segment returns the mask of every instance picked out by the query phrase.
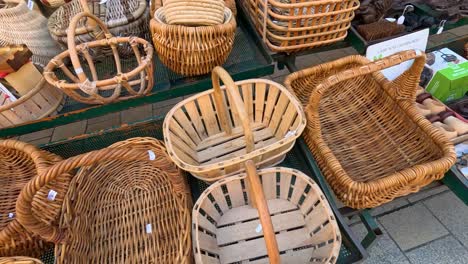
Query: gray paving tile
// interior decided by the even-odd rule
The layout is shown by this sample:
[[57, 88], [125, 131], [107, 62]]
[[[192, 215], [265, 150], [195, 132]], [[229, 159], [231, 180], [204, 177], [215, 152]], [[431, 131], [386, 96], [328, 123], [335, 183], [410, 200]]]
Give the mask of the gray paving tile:
[[468, 250], [461, 245], [453, 236], [448, 236], [441, 239], [432, 242], [419, 248], [410, 251], [405, 254], [410, 259], [411, 263], [416, 264], [466, 264], [468, 261]]
[[333, 50], [322, 52], [317, 54], [321, 61], [326, 62], [334, 61], [335, 60], [348, 56], [348, 54], [344, 51], [341, 49], [337, 50]]
[[51, 139], [51, 137], [44, 137], [46, 138], [37, 139], [28, 141], [26, 141], [30, 144], [38, 146], [45, 144], [46, 144], [50, 143]]
[[61, 126], [55, 128], [54, 132], [52, 136], [52, 141], [56, 141], [61, 139], [65, 139], [71, 137], [83, 134], [85, 131], [87, 123], [86, 119], [85, 121], [76, 122]]
[[114, 113], [108, 114], [94, 118], [88, 119], [88, 125], [93, 124], [99, 123], [110, 120], [118, 120], [119, 123], [120, 121], [120, 112], [118, 112]]
[[299, 70], [312, 67], [323, 63], [323, 60], [316, 54], [311, 54], [309, 55], [301, 56], [296, 59], [296, 66]]
[[160, 107], [167, 106], [173, 106], [178, 103], [184, 99], [183, 97], [179, 97], [175, 98], [159, 102], [153, 104], [153, 106], [162, 106]]
[[458, 27], [450, 30], [449, 32], [458, 36], [464, 36], [468, 34], [468, 25], [463, 26], [459, 27]]
[[391, 236], [397, 243], [401, 249], [405, 251], [421, 245], [446, 235], [449, 233], [443, 226], [430, 212], [424, 205], [419, 203], [417, 204], [380, 217], [379, 220]]
[[371, 210], [371, 214], [372, 216], [376, 216], [381, 215], [400, 208], [409, 204], [408, 200], [406, 198], [402, 197], [400, 197], [390, 202], [375, 208]]
[[120, 116], [118, 116], [118, 118], [113, 119], [109, 119], [98, 123], [88, 124], [86, 131], [86, 133], [90, 133], [93, 132], [110, 128], [116, 126], [120, 126]]
[[[391, 264], [395, 263], [404, 264], [408, 264], [410, 263], [406, 258], [402, 251], [398, 247], [394, 241], [387, 234], [384, 229], [384, 234], [378, 238], [378, 240], [368, 249], [369, 257], [361, 263], [366, 264]], [[363, 224], [358, 224], [351, 227], [352, 231], [361, 239], [363, 239], [367, 233], [367, 231]]]
[[287, 76], [288, 75], [284, 75], [280, 76], [273, 78], [273, 81], [278, 83], [282, 85], [284, 85], [284, 81]]
[[417, 193], [408, 196], [408, 200], [412, 203], [416, 203], [416, 202], [427, 198], [449, 190], [447, 186], [443, 185], [439, 185], [429, 189], [422, 190]]
[[270, 75], [271, 78], [274, 78], [280, 76], [289, 74], [289, 70], [285, 67], [284, 69], [280, 70], [278, 69], [277, 65], [275, 65], [275, 69], [273, 73], [273, 74]]
[[152, 115], [152, 104], [147, 104], [149, 105], [145, 105], [137, 107], [122, 111], [121, 114], [121, 121], [123, 124], [135, 122], [147, 119], [151, 117]]
[[22, 135], [19, 138], [19, 140], [23, 141], [28, 142], [35, 140], [46, 138], [51, 136], [54, 130], [54, 128], [49, 128], [51, 129], [47, 129], [31, 133]]
[[447, 192], [427, 200], [423, 202], [429, 209], [449, 230], [452, 234], [468, 248], [468, 208], [456, 195], [451, 192]]
[[167, 106], [160, 107], [153, 109], [153, 116], [162, 116], [164, 115], [171, 110], [173, 106], [171, 105]]

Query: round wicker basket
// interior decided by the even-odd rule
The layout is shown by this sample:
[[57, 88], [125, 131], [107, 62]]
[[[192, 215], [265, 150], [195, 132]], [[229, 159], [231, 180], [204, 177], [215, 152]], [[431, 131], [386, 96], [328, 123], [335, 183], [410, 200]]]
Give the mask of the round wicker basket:
[[17, 256], [19, 257], [14, 256], [16, 257], [0, 257], [0, 264], [43, 264], [43, 262], [38, 259], [27, 257], [23, 257]]

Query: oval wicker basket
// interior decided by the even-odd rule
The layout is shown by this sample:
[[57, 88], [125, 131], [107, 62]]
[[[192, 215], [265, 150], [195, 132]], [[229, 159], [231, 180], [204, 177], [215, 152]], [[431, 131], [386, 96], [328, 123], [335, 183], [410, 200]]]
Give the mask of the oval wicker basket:
[[[338, 198], [347, 206], [358, 209], [375, 207], [418, 190], [431, 182], [442, 178], [444, 174], [454, 163], [456, 159], [453, 146], [445, 136], [419, 113], [414, 104], [416, 91], [421, 73], [425, 63], [425, 56], [418, 51], [405, 51], [372, 63], [360, 56], [352, 56], [291, 74], [286, 81], [287, 87], [299, 94], [303, 101], [308, 100], [306, 111], [308, 122], [304, 137], [318, 162], [321, 169]], [[413, 65], [394, 81], [389, 81], [378, 71], [415, 58]], [[341, 70], [340, 72], [329, 72], [330, 69]]]
[[354, 11], [359, 8], [359, 0], [321, 0], [317, 1], [303, 0], [266, 0], [262, 1], [254, 0], [245, 0], [238, 3], [246, 5], [249, 15], [253, 21], [257, 30], [263, 38], [263, 40], [272, 51], [290, 53], [334, 43], [344, 39], [354, 17]]
[[224, 0], [164, 0], [164, 14], [166, 22], [171, 25], [198, 26], [209, 26], [222, 24], [224, 20], [225, 7]]
[[[54, 241], [56, 245], [55, 254], [56, 263], [190, 263], [192, 258], [190, 229], [191, 221], [191, 197], [186, 180], [182, 173], [169, 159], [161, 142], [152, 138], [133, 138], [113, 144], [107, 148], [72, 157], [57, 164], [34, 179], [22, 191], [17, 205], [19, 209], [18, 218], [22, 224], [48, 241]], [[60, 225], [49, 224], [31, 215], [32, 204], [28, 202], [40, 187], [54, 179], [61, 173], [71, 171], [80, 168], [72, 180], [64, 200]]]
[[[150, 14], [151, 12], [151, 17], [154, 17], [154, 12], [159, 8], [163, 6], [163, 0], [152, 0], [150, 1], [151, 5], [151, 9]], [[237, 9], [235, 0], [224, 0], [225, 4], [225, 6], [229, 8], [232, 12], [235, 17], [237, 14]]]
[[318, 185], [302, 172], [293, 169], [277, 167], [259, 170], [257, 176], [254, 163], [250, 161], [245, 163], [247, 173], [222, 179], [208, 187], [201, 195], [193, 208], [192, 233], [194, 241], [195, 263], [239, 263], [243, 262], [268, 263], [307, 263], [311, 262], [336, 264], [341, 244], [341, 236], [333, 212]]
[[[35, 146], [15, 140], [0, 140], [0, 183], [1, 187], [0, 196], [1, 203], [0, 204], [0, 256], [13, 256], [17, 255], [34, 256], [39, 256], [44, 248], [50, 245], [40, 240], [38, 236], [34, 235], [22, 226], [17, 219], [18, 210], [16, 206], [17, 199], [23, 187], [39, 173], [45, 170], [50, 166], [57, 162], [61, 161], [61, 158], [51, 153], [37, 149]], [[67, 174], [60, 174], [54, 181], [42, 186], [38, 189], [36, 193], [28, 198], [33, 207], [31, 212], [34, 216], [42, 219], [46, 222], [53, 223], [57, 220], [60, 213], [62, 202], [71, 176]], [[57, 194], [52, 198], [50, 194], [52, 190]]]
[[63, 5], [72, 1], [73, 0], [40, 0], [40, 2], [44, 5], [48, 7], [55, 8], [57, 8]]
[[47, 19], [38, 12], [29, 10], [24, 0], [0, 0], [0, 46], [17, 45], [25, 44], [30, 49], [33, 54], [32, 61], [37, 65], [44, 67], [52, 57], [61, 52], [61, 50], [52, 38], [47, 30]]
[[[265, 79], [251, 79], [234, 83], [227, 72], [222, 67], [216, 67], [212, 74], [213, 89], [195, 95], [177, 104], [166, 116], [163, 126], [164, 136], [170, 157], [178, 166], [205, 181], [213, 181], [244, 169], [243, 163], [250, 159], [254, 160], [258, 166], [264, 167], [277, 164], [283, 160], [286, 154], [293, 146], [297, 137], [301, 134], [306, 125], [305, 115], [297, 99], [285, 88], [279, 84]], [[219, 78], [223, 81], [226, 87], [220, 87]]]
[[[96, 0], [75, 0], [60, 7], [50, 16], [48, 26], [51, 36], [61, 45], [63, 49], [68, 49], [67, 31], [73, 18], [78, 14], [82, 12], [90, 12], [103, 21], [111, 33], [115, 36], [123, 37], [134, 36], [146, 39], [150, 39], [148, 30], [149, 14], [146, 0], [108, 0], [105, 4], [101, 4]], [[75, 43], [79, 44], [91, 41], [96, 38], [91, 25], [87, 25], [88, 21], [83, 20], [78, 23], [75, 33]], [[123, 56], [133, 56], [133, 51], [129, 46], [119, 47], [119, 53]], [[109, 55], [104, 51], [100, 50], [95, 52], [94, 56]]]
[[158, 9], [155, 13], [155, 17], [151, 19], [150, 26], [154, 45], [159, 57], [163, 64], [176, 73], [183, 75], [192, 76], [206, 74], [210, 72], [215, 66], [222, 65], [227, 59], [233, 47], [236, 29], [236, 22], [234, 17], [229, 9], [225, 7], [225, 23], [220, 25], [210, 26], [191, 27], [179, 25], [169, 25], [165, 23], [164, 11], [165, 7]]
[[38, 259], [27, 257], [0, 257], [0, 264], [43, 264], [43, 262]]
[[[47, 81], [60, 89], [75, 100], [87, 104], [106, 104], [131, 98], [142, 96], [150, 92], [153, 87], [153, 49], [151, 44], [143, 39], [135, 37], [113, 37], [102, 21], [92, 14], [83, 12], [76, 15], [72, 20], [70, 24], [70, 33], [68, 37], [69, 50], [58, 55], [48, 64], [44, 70], [44, 76]], [[115, 77], [102, 80], [98, 80], [97, 68], [89, 50], [97, 47], [111, 49], [114, 59], [116, 72]], [[75, 40], [74, 30], [80, 20], [85, 17], [89, 20], [94, 20], [101, 29], [105, 37], [104, 39], [97, 40], [80, 44], [76, 46], [74, 42]], [[122, 65], [118, 48], [121, 44], [129, 45], [132, 49], [138, 65], [133, 69], [128, 72], [122, 72]], [[58, 68], [71, 82], [63, 80], [59, 80], [55, 72]], [[64, 64], [64, 60], [70, 58], [75, 72], [77, 76]], [[88, 65], [87, 69], [82, 67], [78, 54], [83, 55]], [[140, 49], [144, 49], [145, 55], [141, 54]], [[87, 76], [87, 74], [92, 76], [91, 81]]]

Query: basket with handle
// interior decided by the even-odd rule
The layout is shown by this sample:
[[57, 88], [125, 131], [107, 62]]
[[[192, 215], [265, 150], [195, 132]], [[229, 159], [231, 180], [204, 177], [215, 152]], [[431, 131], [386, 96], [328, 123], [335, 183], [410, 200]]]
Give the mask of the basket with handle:
[[[163, 4], [164, 0], [151, 0], [151, 9], [150, 7], [151, 17], [153, 17], [154, 16], [154, 12], [159, 8], [163, 6]], [[229, 8], [232, 12], [235, 17], [237, 14], [237, 9], [236, 5], [235, 0], [224, 0], [225, 6]]]
[[234, 42], [236, 30], [236, 20], [229, 8], [224, 8], [224, 23], [218, 25], [193, 27], [181, 25], [170, 25], [166, 23], [165, 12], [165, 6], [157, 9], [150, 23], [153, 41], [156, 50], [162, 63], [178, 74], [190, 76], [206, 74], [210, 72], [215, 66], [222, 65], [227, 59], [232, 49]]
[[173, 25], [198, 26], [203, 26], [218, 25], [224, 23], [224, 15], [225, 5], [224, 0], [164, 0], [165, 18], [168, 24]]
[[203, 192], [194, 206], [192, 230], [195, 263], [242, 263], [246, 262], [265, 263], [336, 263], [341, 243], [341, 235], [331, 208], [317, 184], [301, 171], [280, 167], [263, 169], [256, 171], [253, 161], [246, 161], [246, 173], [221, 179], [210, 186]]
[[[319, 66], [292, 74], [285, 83], [294, 91], [306, 90], [309, 95], [306, 111], [308, 125], [304, 136], [328, 182], [340, 200], [346, 205], [353, 208], [368, 208], [375, 207], [399, 197], [414, 192], [435, 180], [441, 179], [446, 171], [453, 165], [456, 159], [453, 146], [446, 137], [419, 113], [414, 104], [416, 91], [418, 87], [420, 75], [425, 63], [425, 55], [419, 51], [410, 50], [398, 53], [375, 62], [365, 64], [365, 58], [353, 60], [354, 56], [340, 60], [341, 68], [345, 62], [363, 64], [328, 76], [326, 70], [334, 62], [323, 68]], [[414, 63], [395, 80], [389, 81], [379, 71], [413, 59]], [[319, 84], [307, 81], [315, 79], [314, 75], [323, 80]]]
[[[53, 166], [28, 183], [21, 193], [17, 203], [19, 221], [30, 230], [46, 240], [56, 243], [55, 254], [56, 263], [189, 263], [192, 258], [190, 229], [191, 221], [191, 196], [184, 175], [168, 158], [163, 144], [154, 138], [132, 138], [127, 140], [115, 143], [109, 147], [69, 158]], [[73, 177], [64, 199], [59, 225], [46, 222], [32, 214], [31, 198], [35, 195], [39, 188], [53, 180], [62, 173], [73, 171], [80, 168]]]
[[43, 262], [41, 260], [29, 257], [25, 257], [20, 256], [16, 257], [0, 257], [0, 264], [43, 264]]
[[[149, 40], [148, 28], [149, 14], [146, 0], [108, 0], [101, 4], [98, 0], [74, 0], [59, 7], [49, 18], [48, 26], [50, 34], [64, 49], [68, 48], [68, 32], [73, 17], [82, 12], [88, 12], [94, 15], [104, 22], [106, 26], [113, 35], [123, 37], [135, 36]], [[74, 42], [78, 44], [91, 41], [97, 37], [94, 31], [93, 33], [92, 21], [83, 20], [76, 25]], [[121, 55], [125, 57], [132, 57], [133, 53], [132, 48], [128, 46], [123, 46], [118, 48]], [[96, 51], [94, 56], [106, 56], [110, 54], [101, 49]]]
[[337, 42], [344, 39], [354, 17], [354, 11], [359, 8], [359, 0], [320, 0], [316, 1], [304, 0], [245, 0], [238, 3], [245, 5], [254, 24], [266, 44], [272, 51], [292, 53]]
[[[135, 37], [114, 37], [107, 28], [105, 24], [95, 16], [89, 13], [84, 12], [76, 15], [71, 21], [68, 39], [69, 49], [61, 53], [51, 60], [44, 70], [44, 77], [51, 84], [62, 90], [66, 94], [77, 101], [88, 104], [105, 104], [130, 98], [143, 96], [151, 91], [153, 87], [153, 47], [149, 42], [143, 39]], [[101, 80], [97, 79], [103, 74], [98, 74], [99, 68], [88, 50], [93, 48], [110, 48], [112, 52], [114, 60], [116, 73], [114, 77]], [[94, 21], [96, 25], [95, 30], [99, 27], [104, 38], [97, 36], [99, 39], [77, 45], [75, 43], [75, 34], [77, 25], [82, 18], [86, 18]], [[120, 44], [130, 45], [133, 51], [137, 66], [124, 73], [118, 48]], [[76, 75], [64, 64], [65, 59], [70, 58]], [[55, 72], [56, 70], [61, 72], [70, 82], [63, 80], [59, 80]], [[87, 67], [83, 69], [78, 55], [82, 55], [87, 63]], [[144, 50], [145, 54], [141, 54], [140, 49]], [[86, 76], [91, 74], [91, 80]], [[109, 76], [110, 72], [105, 74]]]
[[[13, 140], [0, 140], [0, 183], [1, 187], [0, 196], [1, 203], [0, 204], [0, 256], [13, 256], [17, 255], [34, 256], [39, 256], [45, 248], [50, 246], [19, 223], [17, 218], [18, 210], [16, 206], [17, 199], [23, 187], [32, 179], [55, 163], [61, 161], [61, 158], [49, 152], [37, 149], [35, 146], [19, 141]], [[70, 175], [66, 174], [59, 174], [54, 181], [40, 187], [37, 191], [30, 199], [32, 205], [31, 212], [34, 216], [39, 217], [45, 222], [54, 223], [58, 220], [63, 199], [70, 180]]]
[[[266, 79], [252, 79], [241, 81], [235, 83], [224, 69], [218, 66], [212, 71], [212, 79], [213, 89], [195, 95], [175, 105], [167, 114], [163, 126], [164, 136], [170, 157], [178, 166], [205, 181], [213, 181], [244, 169], [243, 163], [250, 159], [254, 160], [258, 166], [263, 167], [274, 165], [282, 161], [287, 153], [292, 147], [306, 125], [305, 115], [297, 99], [282, 85]], [[220, 78], [226, 86], [220, 87]]]
[[26, 4], [26, 1], [20, 0], [0, 0], [0, 46], [20, 45], [24, 44], [33, 52], [32, 61], [37, 65], [44, 67], [52, 57], [61, 52], [59, 47], [51, 37], [47, 29], [47, 19], [38, 12], [29, 10]]

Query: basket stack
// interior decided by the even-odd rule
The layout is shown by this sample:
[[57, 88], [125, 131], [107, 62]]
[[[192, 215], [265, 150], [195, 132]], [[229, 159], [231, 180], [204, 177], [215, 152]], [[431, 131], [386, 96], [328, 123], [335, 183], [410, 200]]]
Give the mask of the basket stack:
[[344, 39], [354, 17], [354, 11], [359, 8], [359, 0], [324, 0], [320, 1], [300, 0], [290, 1], [292, 0], [246, 0], [239, 2], [247, 6], [248, 12], [257, 30], [263, 38], [263, 40], [272, 51], [290, 53], [334, 43]]

